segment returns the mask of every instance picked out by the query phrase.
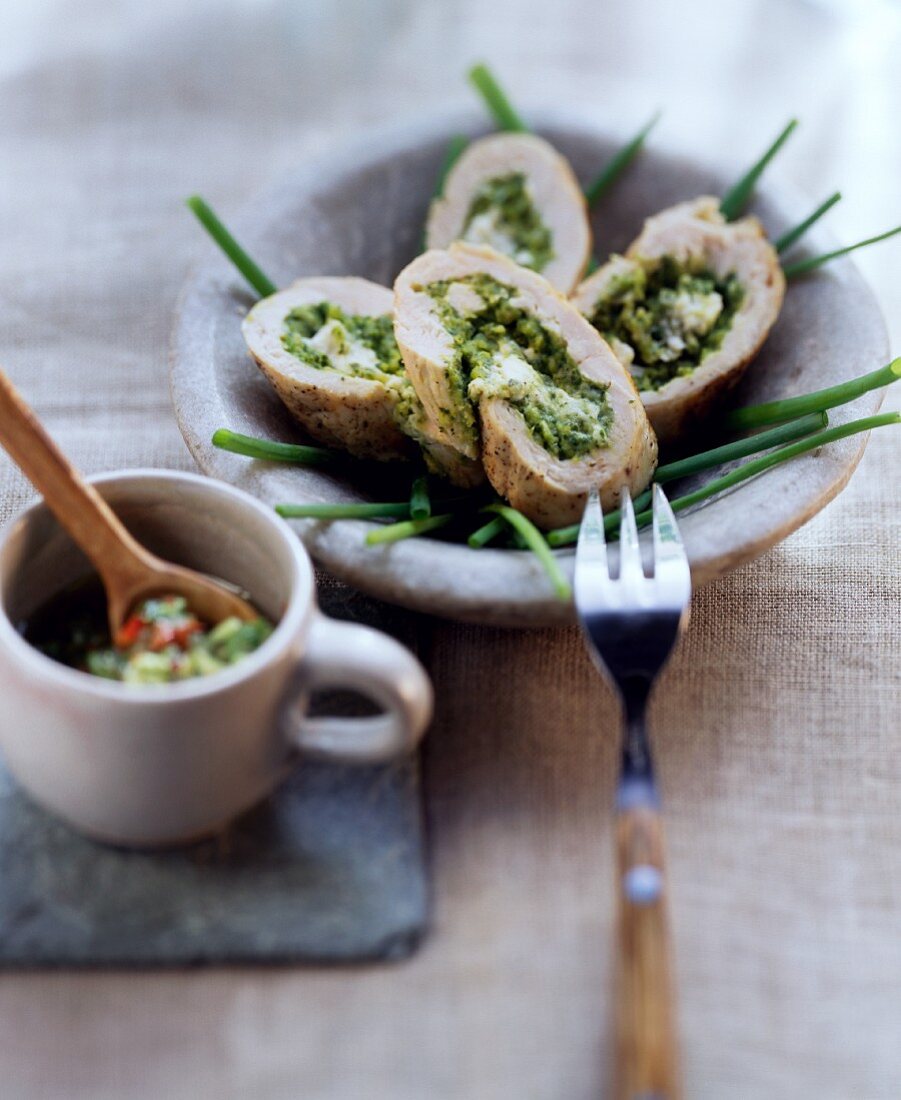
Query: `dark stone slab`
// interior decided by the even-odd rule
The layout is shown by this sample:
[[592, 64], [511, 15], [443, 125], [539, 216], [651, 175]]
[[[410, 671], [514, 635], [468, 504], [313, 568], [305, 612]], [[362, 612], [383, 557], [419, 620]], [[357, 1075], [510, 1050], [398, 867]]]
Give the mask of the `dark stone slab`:
[[[34, 805], [4, 770], [0, 770], [0, 966], [129, 966], [396, 959], [410, 954], [423, 932], [428, 914], [418, 763], [412, 759], [376, 768], [348, 768], [306, 763], [270, 800], [241, 819], [220, 837], [185, 849], [147, 854], [101, 846], [81, 837]], [[326, 583], [321, 594], [324, 608], [336, 617], [366, 620], [412, 643], [412, 618]]]

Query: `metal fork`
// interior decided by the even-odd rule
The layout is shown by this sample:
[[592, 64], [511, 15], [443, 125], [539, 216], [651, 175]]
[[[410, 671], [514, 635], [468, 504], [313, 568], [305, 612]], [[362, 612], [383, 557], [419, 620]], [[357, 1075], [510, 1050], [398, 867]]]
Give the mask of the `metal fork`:
[[689, 567], [673, 513], [661, 487], [653, 485], [654, 573], [645, 577], [633, 505], [627, 491], [622, 493], [619, 576], [614, 580], [608, 566], [603, 519], [597, 492], [592, 490], [585, 511], [576, 552], [574, 596], [586, 644], [597, 666], [608, 673], [622, 699], [624, 719], [622, 759], [616, 799], [617, 926], [615, 1046], [616, 1100], [676, 1100], [681, 1094], [674, 998], [662, 821], [645, 721], [646, 706], [654, 680], [665, 663], [687, 621], [691, 587]]

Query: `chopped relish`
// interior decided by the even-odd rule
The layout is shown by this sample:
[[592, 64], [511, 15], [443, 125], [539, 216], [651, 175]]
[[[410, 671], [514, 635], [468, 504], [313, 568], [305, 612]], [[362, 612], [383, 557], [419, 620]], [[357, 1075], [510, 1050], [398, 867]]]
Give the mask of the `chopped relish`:
[[272, 624], [262, 617], [247, 622], [231, 616], [212, 627], [200, 620], [191, 610], [184, 597], [171, 595], [144, 600], [122, 625], [114, 639], [110, 639], [102, 588], [96, 584], [83, 585], [57, 598], [24, 628], [25, 637], [44, 653], [68, 665], [101, 677], [133, 684], [167, 683], [209, 675], [231, 666], [259, 647], [272, 632]]

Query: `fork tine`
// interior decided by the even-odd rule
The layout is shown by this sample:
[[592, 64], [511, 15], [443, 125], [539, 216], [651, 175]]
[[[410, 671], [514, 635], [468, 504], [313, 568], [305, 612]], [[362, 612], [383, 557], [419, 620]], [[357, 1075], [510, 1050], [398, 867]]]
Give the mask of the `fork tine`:
[[577, 558], [587, 562], [594, 561], [602, 561], [606, 567], [607, 557], [603, 518], [597, 488], [590, 489], [580, 529], [577, 546]]
[[654, 575], [658, 582], [673, 586], [673, 595], [687, 602], [690, 595], [690, 571], [687, 558], [674, 514], [664, 491], [660, 485], [655, 483], [653, 487], [653, 521]]
[[609, 601], [611, 584], [609, 573], [603, 520], [598, 491], [594, 488], [590, 490], [580, 530], [577, 546], [574, 571], [574, 595], [577, 610], [584, 623], [584, 616]]
[[644, 572], [642, 562], [640, 545], [634, 509], [628, 489], [624, 488], [621, 495], [620, 554], [620, 580], [639, 580], [644, 578]]
[[664, 491], [656, 482], [653, 487], [652, 507], [653, 511], [653, 529], [655, 561], [685, 558], [681, 536], [677, 526], [674, 514]]

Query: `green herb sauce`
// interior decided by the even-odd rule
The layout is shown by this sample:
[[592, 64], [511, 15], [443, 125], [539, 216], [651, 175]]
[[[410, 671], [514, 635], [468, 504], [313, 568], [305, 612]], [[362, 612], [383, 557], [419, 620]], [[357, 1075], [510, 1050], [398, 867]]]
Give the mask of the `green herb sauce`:
[[[441, 410], [443, 415], [457, 425], [464, 424], [477, 438], [478, 428], [474, 406], [482, 400], [501, 397], [520, 413], [533, 439], [558, 460], [574, 459], [608, 444], [612, 415], [605, 387], [584, 379], [562, 338], [513, 301], [517, 290], [481, 273], [452, 281], [438, 281], [421, 288], [438, 303], [440, 320], [453, 340], [454, 352], [446, 371], [452, 394], [453, 408]], [[482, 302], [473, 310], [460, 311], [451, 304], [448, 291], [458, 283], [470, 287]]]
[[552, 233], [544, 223], [530, 196], [525, 176], [520, 172], [487, 179], [476, 191], [464, 221], [462, 238], [471, 242], [489, 244], [498, 251], [510, 256], [520, 265], [541, 272], [554, 257]]
[[721, 279], [707, 269], [689, 267], [668, 256], [658, 261], [637, 261], [632, 269], [611, 279], [599, 298], [589, 319], [595, 328], [620, 352], [625, 348], [625, 359], [631, 351], [630, 367], [640, 390], [656, 390], [675, 378], [689, 375], [710, 354], [721, 346], [743, 298], [743, 289], [735, 274]]

